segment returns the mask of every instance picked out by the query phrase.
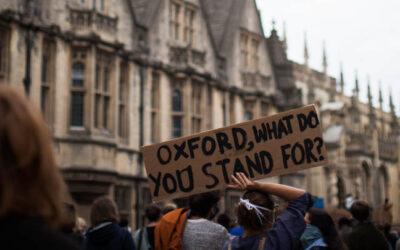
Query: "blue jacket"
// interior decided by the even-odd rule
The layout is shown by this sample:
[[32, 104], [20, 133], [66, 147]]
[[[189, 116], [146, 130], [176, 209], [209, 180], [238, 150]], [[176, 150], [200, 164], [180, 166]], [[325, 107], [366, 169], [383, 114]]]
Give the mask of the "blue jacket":
[[[231, 242], [231, 248], [232, 250], [236, 249], [257, 250], [261, 239], [266, 236], [265, 249], [272, 250], [287, 250], [294, 249], [298, 244], [298, 242], [306, 226], [304, 219], [305, 212], [310, 203], [311, 196], [307, 193], [298, 198], [290, 201], [284, 213], [279, 218], [268, 233], [269, 234], [261, 234], [248, 237], [236, 237]], [[224, 250], [228, 249], [229, 241], [225, 243], [223, 248]]]
[[127, 230], [120, 227], [114, 222], [98, 227], [89, 229], [85, 236], [84, 243], [86, 249], [89, 250], [136, 250], [135, 245], [133, 239], [131, 235]]

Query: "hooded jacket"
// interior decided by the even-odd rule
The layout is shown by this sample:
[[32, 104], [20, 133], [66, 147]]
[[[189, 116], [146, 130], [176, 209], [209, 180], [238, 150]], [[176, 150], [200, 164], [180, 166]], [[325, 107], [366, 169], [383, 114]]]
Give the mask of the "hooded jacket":
[[84, 243], [86, 249], [89, 250], [136, 250], [134, 242], [132, 237], [130, 233], [126, 230], [120, 227], [114, 222], [106, 222], [97, 227], [89, 229], [85, 236]]

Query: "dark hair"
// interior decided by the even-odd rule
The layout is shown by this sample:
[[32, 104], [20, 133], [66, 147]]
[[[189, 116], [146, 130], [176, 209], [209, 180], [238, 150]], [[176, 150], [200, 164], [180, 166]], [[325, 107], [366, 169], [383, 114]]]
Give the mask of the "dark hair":
[[343, 217], [339, 219], [338, 224], [340, 230], [343, 226], [347, 226], [352, 227], [352, 223], [351, 220], [346, 217]]
[[213, 192], [209, 192], [196, 195], [190, 196], [189, 201], [189, 206], [191, 210], [191, 215], [195, 216], [206, 217], [210, 212], [212, 207], [217, 204], [220, 198], [219, 193], [219, 191], [211, 191]]
[[0, 217], [15, 213], [30, 217], [40, 218], [54, 229], [62, 224], [63, 208], [63, 200], [66, 195], [66, 188], [59, 169], [57, 167], [53, 149], [53, 145], [49, 130], [41, 115], [39, 110], [21, 93], [8, 86], [0, 86]]
[[269, 194], [258, 191], [248, 191], [243, 194], [243, 199], [248, 199], [250, 203], [259, 206], [266, 208], [271, 210], [271, 211], [261, 210], [263, 216], [261, 216], [261, 222], [254, 209], [249, 211], [244, 204], [239, 204], [236, 208], [236, 212], [238, 219], [238, 224], [244, 227], [244, 229], [259, 230], [263, 230], [268, 228], [272, 226], [273, 212], [271, 212], [274, 209], [274, 202]]
[[114, 201], [110, 199], [111, 198], [104, 196], [106, 197], [101, 197], [95, 200], [92, 205], [90, 219], [91, 219], [91, 223], [93, 227], [97, 226], [103, 222], [110, 221], [114, 222], [118, 222], [119, 218], [117, 207]]
[[352, 205], [350, 209], [350, 211], [353, 217], [357, 220], [362, 222], [368, 219], [370, 215], [370, 208], [367, 202], [358, 200], [360, 201], [355, 201]]
[[323, 210], [312, 208], [308, 211], [309, 215], [310, 224], [317, 227], [321, 232], [322, 233], [324, 242], [328, 245], [327, 249], [332, 250], [340, 250], [344, 249], [344, 245], [342, 241], [339, 236], [334, 224], [333, 220], [329, 214]]
[[220, 214], [217, 219], [217, 223], [223, 226], [229, 231], [231, 228], [231, 220], [228, 214], [224, 213], [222, 214]]
[[128, 219], [124, 218], [121, 218], [119, 222], [119, 226], [124, 228], [127, 227], [128, 227], [129, 223]]
[[73, 204], [65, 203], [64, 204], [64, 218], [61, 229], [64, 233], [72, 233], [75, 227], [76, 223], [76, 213], [75, 208]]
[[149, 222], [156, 222], [160, 219], [162, 211], [160, 207], [156, 204], [152, 203], [146, 207], [145, 215]]

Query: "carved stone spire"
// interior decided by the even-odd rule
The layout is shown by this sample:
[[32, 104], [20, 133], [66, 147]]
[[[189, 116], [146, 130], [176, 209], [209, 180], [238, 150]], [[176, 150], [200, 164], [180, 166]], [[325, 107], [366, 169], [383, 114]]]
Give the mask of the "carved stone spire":
[[381, 86], [381, 82], [379, 82], [379, 106], [382, 111], [383, 109], [383, 99]]
[[392, 92], [390, 88], [389, 92], [390, 90], [389, 95], [389, 99], [390, 113], [393, 115], [391, 116], [395, 116], [395, 107], [393, 103], [392, 96]]
[[307, 66], [308, 66], [309, 59], [309, 55], [307, 43], [307, 35], [305, 31], [304, 36], [304, 65]]
[[323, 55], [322, 62], [323, 70], [324, 74], [327, 74], [327, 59], [326, 48], [326, 44], [324, 40], [323, 45]]
[[367, 91], [368, 103], [371, 108], [373, 106], [372, 101], [372, 97], [370, 83], [370, 78], [371, 77], [367, 76]]
[[283, 41], [283, 47], [286, 53], [287, 51], [287, 40], [286, 27], [286, 23], [284, 20], [283, 25], [283, 38], [282, 43]]
[[344, 64], [340, 63], [340, 92], [343, 96], [344, 94], [344, 78], [343, 69], [343, 65]]
[[358, 73], [356, 69], [355, 74], [355, 87], [353, 91], [354, 92], [353, 94], [358, 100], [359, 92], [359, 88]]

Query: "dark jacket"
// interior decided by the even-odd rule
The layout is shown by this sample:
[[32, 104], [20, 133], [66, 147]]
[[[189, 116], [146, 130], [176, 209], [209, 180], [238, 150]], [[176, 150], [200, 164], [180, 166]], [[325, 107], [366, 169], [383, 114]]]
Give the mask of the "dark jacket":
[[125, 229], [121, 228], [118, 224], [114, 223], [110, 223], [102, 227], [94, 228], [89, 229], [85, 236], [84, 243], [86, 250], [136, 250], [131, 234]]
[[382, 232], [381, 232], [370, 222], [364, 222], [356, 226], [353, 230], [348, 236], [345, 240], [346, 245], [348, 246], [349, 250], [388, 250], [389, 246]]
[[71, 240], [61, 232], [52, 229], [41, 220], [27, 217], [20, 215], [13, 215], [0, 218], [0, 249], [15, 250], [54, 250], [54, 249], [61, 250], [78, 250], [82, 249], [80, 246]]
[[265, 249], [272, 250], [286, 250], [295, 249], [304, 230], [306, 225], [304, 219], [305, 212], [309, 205], [311, 198], [311, 196], [307, 193], [298, 198], [290, 201], [285, 211], [274, 224], [270, 231], [266, 235], [262, 234], [246, 237], [236, 237], [232, 240], [225, 243], [224, 250], [231, 248], [233, 250], [237, 249], [250, 250], [255, 250], [259, 248], [260, 240], [264, 237], [266, 237]]

